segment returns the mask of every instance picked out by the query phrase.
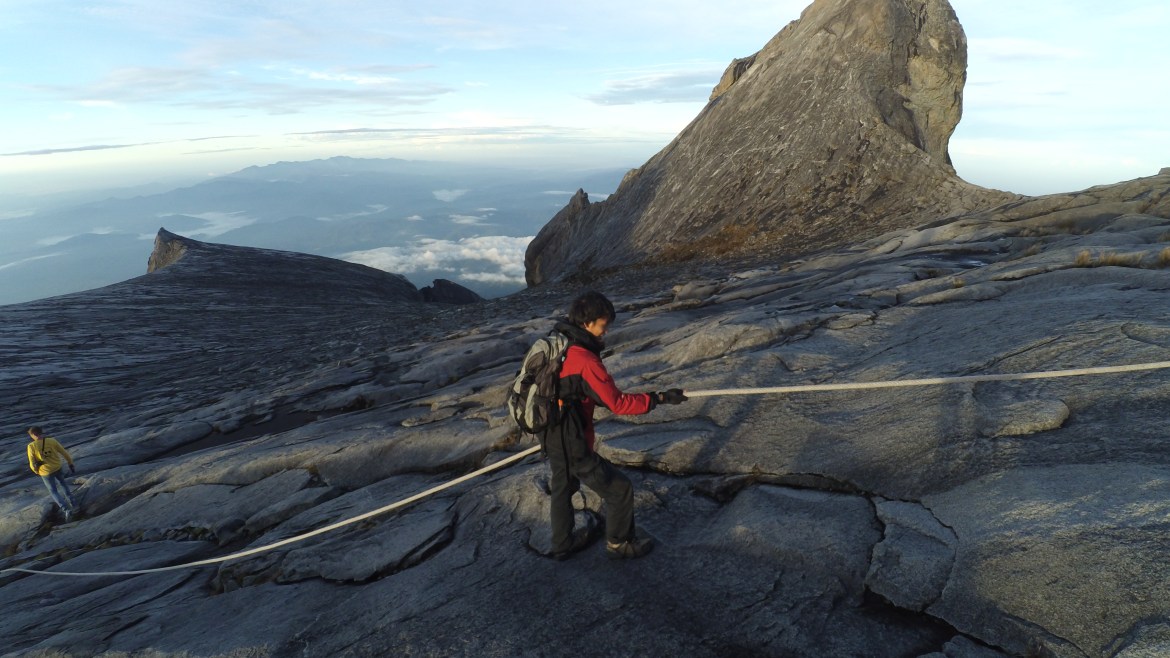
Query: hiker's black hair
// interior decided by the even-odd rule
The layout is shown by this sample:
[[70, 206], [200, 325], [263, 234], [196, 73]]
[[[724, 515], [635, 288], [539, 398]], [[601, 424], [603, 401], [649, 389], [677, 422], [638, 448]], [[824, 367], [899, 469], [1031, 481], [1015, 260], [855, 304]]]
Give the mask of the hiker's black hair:
[[39, 426], [33, 426], [28, 429], [29, 433], [35, 434], [39, 436], [43, 435], [44, 433], [43, 429]]
[[601, 293], [594, 291], [588, 291], [580, 296], [573, 302], [568, 315], [569, 322], [574, 325], [583, 326], [591, 323], [601, 318], [605, 318], [612, 323], [616, 316], [613, 304]]

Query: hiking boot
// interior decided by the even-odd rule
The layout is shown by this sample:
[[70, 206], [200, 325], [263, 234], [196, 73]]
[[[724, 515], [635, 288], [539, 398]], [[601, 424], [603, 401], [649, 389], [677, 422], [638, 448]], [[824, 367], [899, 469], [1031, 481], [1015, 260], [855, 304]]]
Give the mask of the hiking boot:
[[606, 554], [609, 559], [632, 559], [642, 557], [650, 553], [654, 545], [653, 539], [649, 537], [642, 537], [627, 540], [617, 543], [607, 542], [606, 549]]
[[74, 517], [73, 511], [69, 510], [64, 510], [64, 520], [66, 524], [72, 521]]
[[560, 551], [553, 551], [550, 555], [554, 560], [563, 561], [585, 548], [595, 540], [595, 534], [592, 528], [579, 528], [574, 531], [569, 544], [568, 548]]

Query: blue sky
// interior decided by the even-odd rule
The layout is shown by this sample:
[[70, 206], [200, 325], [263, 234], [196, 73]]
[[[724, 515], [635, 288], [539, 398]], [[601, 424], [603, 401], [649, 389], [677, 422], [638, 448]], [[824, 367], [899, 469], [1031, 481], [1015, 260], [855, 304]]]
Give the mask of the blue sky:
[[[360, 0], [190, 0], [166, 3], [161, 0], [0, 0], [0, 195], [143, 183], [173, 176], [214, 176], [255, 164], [346, 155], [590, 168], [638, 166], [670, 141], [699, 111], [729, 60], [755, 52], [808, 4], [803, 0], [738, 1], [644, 0], [636, 3], [596, 0], [587, 3]], [[1066, 191], [1153, 174], [1170, 163], [1170, 86], [1163, 81], [1170, 66], [1170, 4], [1162, 0], [1115, 0], [1109, 4], [1079, 0], [951, 0], [968, 36], [970, 61], [963, 120], [950, 144], [958, 174], [975, 183], [1033, 194]]]

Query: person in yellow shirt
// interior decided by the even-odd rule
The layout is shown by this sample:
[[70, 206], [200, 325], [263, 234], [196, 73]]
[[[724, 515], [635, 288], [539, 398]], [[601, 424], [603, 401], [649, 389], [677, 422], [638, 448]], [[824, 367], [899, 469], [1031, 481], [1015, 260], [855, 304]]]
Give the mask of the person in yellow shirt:
[[63, 465], [67, 462], [70, 476], [75, 472], [74, 462], [68, 451], [54, 438], [45, 436], [43, 429], [37, 425], [27, 429], [31, 440], [27, 448], [30, 469], [41, 477], [53, 500], [64, 513], [66, 522], [70, 521], [79, 510], [78, 505], [66, 482]]

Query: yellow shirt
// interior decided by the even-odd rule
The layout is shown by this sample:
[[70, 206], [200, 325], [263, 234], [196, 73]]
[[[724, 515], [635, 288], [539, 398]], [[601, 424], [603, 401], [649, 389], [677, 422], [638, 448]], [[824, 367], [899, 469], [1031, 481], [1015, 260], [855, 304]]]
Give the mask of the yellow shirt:
[[[51, 437], [44, 437], [44, 439], [37, 439], [29, 443], [27, 449], [30, 469], [39, 476], [51, 475], [62, 468], [62, 457], [73, 467], [73, 461], [70, 455], [58, 441]], [[40, 462], [39, 468], [36, 466]]]

